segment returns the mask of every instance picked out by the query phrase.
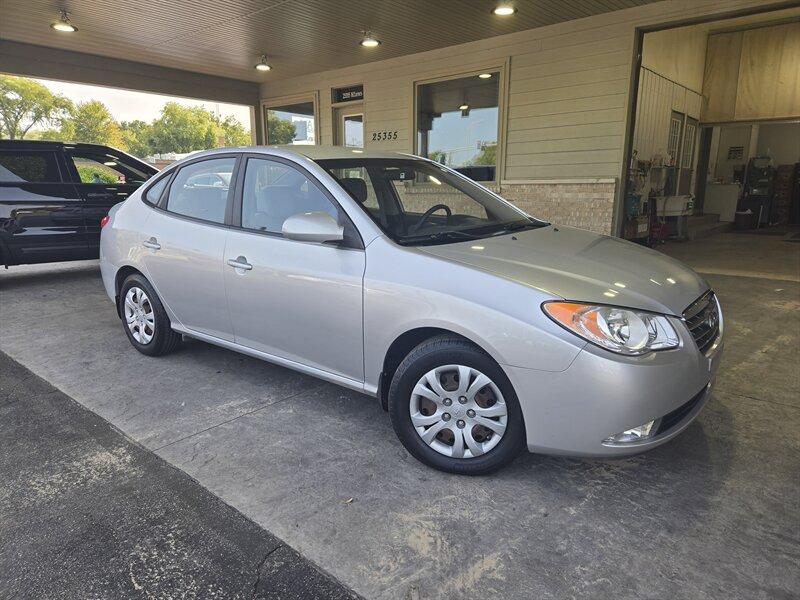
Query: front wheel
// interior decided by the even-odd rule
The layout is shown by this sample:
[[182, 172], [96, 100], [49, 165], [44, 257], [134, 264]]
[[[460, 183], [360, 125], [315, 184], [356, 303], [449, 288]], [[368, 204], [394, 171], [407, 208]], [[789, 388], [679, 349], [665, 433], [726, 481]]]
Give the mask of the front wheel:
[[402, 362], [394, 375], [389, 393], [389, 407], [391, 420], [399, 439], [410, 453], [425, 464], [446, 472], [475, 475], [492, 472], [511, 462], [525, 445], [524, 424], [516, 395], [506, 375], [495, 361], [480, 349], [463, 339], [445, 336], [425, 341], [414, 349]]
[[162, 304], [155, 291], [145, 277], [139, 274], [132, 274], [125, 279], [120, 291], [120, 314], [125, 332], [130, 342], [139, 352], [151, 356], [163, 355], [173, 351], [180, 344], [181, 336], [171, 329], [170, 321]]

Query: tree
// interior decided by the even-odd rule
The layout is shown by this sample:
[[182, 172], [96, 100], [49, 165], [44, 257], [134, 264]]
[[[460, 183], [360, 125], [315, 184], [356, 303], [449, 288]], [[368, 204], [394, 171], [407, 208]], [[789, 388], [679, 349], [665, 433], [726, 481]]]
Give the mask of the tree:
[[101, 101], [91, 100], [78, 104], [62, 130], [71, 125], [74, 131], [72, 140], [78, 142], [104, 144], [116, 147], [124, 146], [122, 133], [118, 124], [108, 109]]
[[268, 131], [268, 144], [275, 145], [291, 144], [296, 134], [296, 126], [291, 121], [283, 119], [268, 113], [267, 123]]
[[482, 147], [474, 162], [474, 165], [478, 165], [497, 166], [497, 148], [496, 144], [490, 145], [487, 144]]
[[443, 165], [446, 165], [447, 159], [447, 152], [440, 150], [435, 150], [428, 153], [428, 158], [433, 161], [437, 162]]
[[124, 145], [130, 153], [138, 157], [143, 158], [153, 154], [152, 134], [152, 125], [140, 120], [120, 122], [120, 127]]
[[5, 137], [11, 139], [22, 139], [36, 125], [59, 125], [62, 119], [66, 116], [72, 105], [66, 97], [52, 93], [47, 87], [31, 79], [4, 75], [0, 75], [0, 137]]
[[224, 145], [227, 147], [248, 146], [251, 142], [251, 137], [242, 124], [234, 116], [230, 115], [219, 123], [224, 139]]
[[217, 135], [219, 131], [219, 126], [213, 114], [201, 107], [190, 107], [181, 105], [175, 102], [168, 102], [162, 108], [160, 117], [152, 122], [152, 150], [157, 153], [186, 153], [199, 150], [217, 147]]

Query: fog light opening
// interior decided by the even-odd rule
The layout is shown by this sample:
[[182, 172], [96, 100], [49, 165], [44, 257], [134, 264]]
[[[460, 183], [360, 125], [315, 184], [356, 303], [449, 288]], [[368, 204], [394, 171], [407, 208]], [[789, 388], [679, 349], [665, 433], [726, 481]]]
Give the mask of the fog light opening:
[[639, 426], [624, 431], [606, 438], [603, 442], [605, 444], [624, 444], [637, 442], [651, 438], [655, 433], [656, 429], [655, 424], [655, 419]]

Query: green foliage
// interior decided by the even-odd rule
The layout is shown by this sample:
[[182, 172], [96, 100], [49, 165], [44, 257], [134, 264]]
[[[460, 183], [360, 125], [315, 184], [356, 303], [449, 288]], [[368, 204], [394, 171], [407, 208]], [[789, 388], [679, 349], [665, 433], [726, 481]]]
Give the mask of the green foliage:
[[120, 122], [120, 126], [123, 143], [128, 152], [138, 157], [143, 158], [149, 155], [153, 154], [152, 145], [152, 125], [140, 120]]
[[473, 162], [474, 165], [480, 165], [497, 166], [497, 144], [493, 145], [486, 145], [482, 147], [481, 151]]
[[96, 183], [113, 184], [117, 183], [117, 175], [114, 171], [102, 169], [95, 166], [89, 166], [75, 165], [82, 183]]
[[79, 103], [70, 116], [69, 122], [74, 129], [72, 140], [78, 142], [102, 144], [118, 147], [123, 146], [123, 138], [119, 125], [114, 119], [107, 107], [102, 102], [95, 100]]
[[446, 166], [447, 155], [445, 151], [436, 150], [428, 153], [428, 157], [429, 159], [439, 163]]
[[229, 147], [246, 146], [251, 144], [251, 135], [235, 117], [229, 115], [219, 123], [222, 130], [224, 139], [224, 146]]
[[276, 115], [269, 114], [267, 119], [268, 139], [268, 143], [272, 145], [283, 145], [292, 143], [296, 134], [296, 126], [290, 121], [278, 118]]
[[217, 137], [218, 129], [216, 120], [210, 112], [201, 107], [189, 107], [181, 105], [176, 102], [167, 102], [162, 109], [160, 117], [152, 123], [152, 144], [154, 152], [161, 153], [173, 152], [178, 153], [185, 153], [210, 148], [217, 147]]
[[0, 75], [0, 137], [12, 139], [22, 139], [35, 125], [59, 125], [73, 105], [66, 97], [52, 93], [47, 87], [31, 79], [5, 75]]
[[[82, 142], [103, 144], [124, 150], [142, 158], [157, 153], [184, 153], [223, 146], [245, 146], [251, 143], [250, 132], [232, 115], [222, 119], [202, 107], [191, 107], [168, 101], [162, 108], [160, 116], [151, 123], [136, 120], [118, 123], [104, 104], [96, 99], [74, 105], [65, 97], [52, 94], [48, 88], [30, 79], [0, 75], [0, 137]], [[280, 121], [274, 128], [281, 141], [273, 143], [290, 143], [294, 135], [294, 124]]]

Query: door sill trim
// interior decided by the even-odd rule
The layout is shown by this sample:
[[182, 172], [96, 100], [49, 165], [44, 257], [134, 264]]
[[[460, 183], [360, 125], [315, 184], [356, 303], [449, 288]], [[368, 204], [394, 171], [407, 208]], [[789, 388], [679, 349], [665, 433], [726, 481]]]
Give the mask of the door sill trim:
[[233, 342], [188, 329], [172, 323], [172, 329], [180, 334], [250, 356], [309, 375], [363, 393], [370, 395], [365, 389], [364, 382], [355, 380], [274, 355], [237, 344]]

